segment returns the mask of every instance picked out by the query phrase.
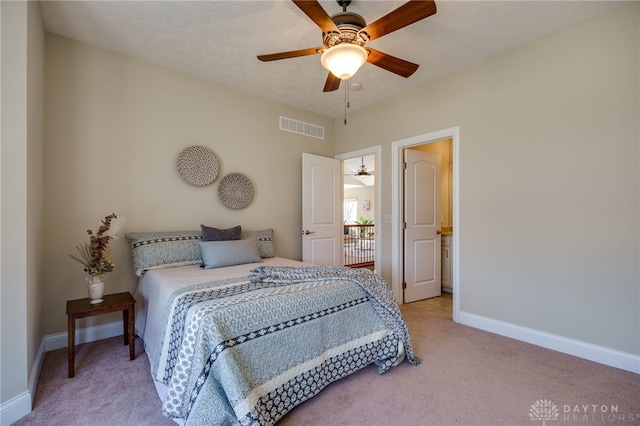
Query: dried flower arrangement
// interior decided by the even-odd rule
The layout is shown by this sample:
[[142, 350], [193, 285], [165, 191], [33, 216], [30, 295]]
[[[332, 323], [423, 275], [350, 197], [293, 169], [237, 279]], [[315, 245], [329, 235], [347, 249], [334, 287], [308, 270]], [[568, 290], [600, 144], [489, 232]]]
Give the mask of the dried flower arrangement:
[[111, 222], [118, 217], [113, 213], [104, 218], [101, 225], [95, 234], [90, 228], [86, 233], [90, 236], [89, 241], [77, 245], [69, 252], [69, 256], [83, 265], [84, 265], [84, 271], [91, 275], [101, 275], [107, 272], [113, 271], [115, 265], [113, 253], [109, 247], [109, 242], [114, 238], [107, 234], [111, 226]]

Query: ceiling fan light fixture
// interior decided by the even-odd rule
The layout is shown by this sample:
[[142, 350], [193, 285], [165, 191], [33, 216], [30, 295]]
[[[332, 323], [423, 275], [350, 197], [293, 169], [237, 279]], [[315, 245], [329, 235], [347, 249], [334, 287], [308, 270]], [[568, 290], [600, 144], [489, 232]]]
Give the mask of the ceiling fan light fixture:
[[367, 61], [368, 53], [363, 47], [352, 43], [342, 43], [331, 47], [322, 54], [321, 61], [322, 66], [338, 78], [342, 80], [346, 80], [353, 76], [363, 64]]
[[364, 158], [362, 158], [362, 162], [360, 166], [359, 166], [356, 174], [355, 175], [362, 178], [363, 179], [372, 175], [367, 169], [367, 168], [364, 163]]

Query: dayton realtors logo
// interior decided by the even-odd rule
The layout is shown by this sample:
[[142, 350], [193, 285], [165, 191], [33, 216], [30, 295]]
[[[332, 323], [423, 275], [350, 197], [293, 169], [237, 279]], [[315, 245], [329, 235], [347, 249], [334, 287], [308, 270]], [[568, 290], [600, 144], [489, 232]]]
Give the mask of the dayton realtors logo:
[[545, 421], [557, 420], [560, 415], [557, 405], [551, 401], [546, 399], [544, 400], [538, 400], [533, 404], [529, 410], [529, 417], [533, 420], [542, 421], [544, 426], [546, 425]]
[[573, 422], [592, 422], [618, 424], [640, 421], [640, 413], [626, 413], [620, 410], [618, 404], [586, 404], [572, 405], [566, 404], [559, 406], [547, 399], [540, 399], [530, 406], [529, 413], [530, 419], [536, 421], [542, 421], [543, 426], [546, 426], [546, 422], [559, 420]]

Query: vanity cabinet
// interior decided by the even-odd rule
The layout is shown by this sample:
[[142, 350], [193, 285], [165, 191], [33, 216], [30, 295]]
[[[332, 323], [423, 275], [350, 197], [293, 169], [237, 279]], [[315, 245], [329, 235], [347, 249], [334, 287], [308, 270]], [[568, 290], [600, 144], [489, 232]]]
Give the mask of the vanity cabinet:
[[441, 242], [441, 261], [442, 265], [441, 270], [441, 285], [443, 291], [452, 292], [452, 256], [453, 242], [452, 235], [442, 235]]

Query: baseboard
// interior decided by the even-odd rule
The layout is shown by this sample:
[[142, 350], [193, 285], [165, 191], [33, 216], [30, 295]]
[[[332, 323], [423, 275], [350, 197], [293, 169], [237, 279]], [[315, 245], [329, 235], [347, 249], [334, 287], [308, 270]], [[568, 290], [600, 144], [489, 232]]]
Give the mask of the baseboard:
[[23, 393], [12, 399], [0, 405], [0, 426], [7, 426], [30, 413], [32, 409], [32, 396], [34, 396], [44, 357], [44, 338], [39, 347], [29, 379], [28, 386], [28, 391]]
[[28, 386], [31, 395], [35, 396], [36, 389], [38, 381], [40, 375], [45, 352], [45, 340], [43, 339], [40, 345], [37, 353], [34, 362], [29, 379]]
[[[117, 336], [123, 334], [123, 322], [121, 320], [115, 322], [76, 330], [75, 339], [75, 343], [79, 344], [91, 342]], [[68, 345], [68, 336], [66, 332], [63, 332], [45, 336], [44, 341], [45, 352], [67, 347]]]
[[640, 356], [580, 341], [501, 321], [478, 315], [460, 311], [458, 317], [458, 322], [462, 324], [507, 337], [578, 357], [616, 368], [640, 374]]
[[0, 426], [8, 426], [31, 412], [31, 392], [26, 391], [0, 405]]
[[[28, 387], [29, 391], [23, 393], [0, 405], [0, 426], [8, 426], [31, 412], [32, 406], [32, 395], [35, 395], [36, 388], [41, 370], [45, 352], [68, 347], [68, 334], [65, 332], [45, 336], [40, 345], [32, 370], [29, 380]], [[123, 334], [123, 321], [117, 321], [110, 323], [76, 330], [75, 343], [78, 344], [87, 343], [107, 338], [118, 336]]]
[[39, 347], [29, 380], [28, 385], [28, 391], [23, 393], [12, 399], [0, 405], [0, 426], [7, 426], [30, 413], [32, 409], [32, 398], [35, 394], [37, 384], [41, 369], [44, 356], [44, 338]]

